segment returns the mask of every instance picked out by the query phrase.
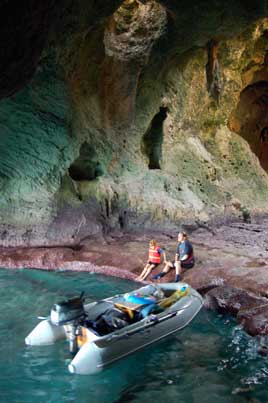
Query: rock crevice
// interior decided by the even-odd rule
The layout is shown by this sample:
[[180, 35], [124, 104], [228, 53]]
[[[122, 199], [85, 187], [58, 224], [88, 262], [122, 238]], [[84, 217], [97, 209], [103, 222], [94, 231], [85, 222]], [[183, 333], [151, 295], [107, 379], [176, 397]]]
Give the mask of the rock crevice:
[[104, 2], [62, 0], [56, 4], [27, 1], [13, 10], [10, 0], [1, 4], [1, 19], [8, 18], [9, 24], [2, 24], [0, 31], [2, 58], [0, 88], [0, 182], [2, 197], [0, 204], [0, 238], [4, 246], [70, 243], [78, 243], [81, 238], [101, 232], [151, 228], [176, 229], [183, 223], [193, 227], [197, 221], [204, 224], [217, 219], [247, 217], [266, 212], [268, 195], [266, 141], [267, 43], [268, 23], [265, 0], [252, 7], [248, 2], [184, 2], [124, 0]]

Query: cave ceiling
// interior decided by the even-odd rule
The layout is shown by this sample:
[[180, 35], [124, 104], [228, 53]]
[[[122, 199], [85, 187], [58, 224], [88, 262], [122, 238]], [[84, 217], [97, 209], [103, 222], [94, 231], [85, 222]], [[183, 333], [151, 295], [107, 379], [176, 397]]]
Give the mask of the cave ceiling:
[[140, 227], [158, 228], [160, 224], [174, 229], [184, 220], [191, 223], [228, 213], [237, 215], [246, 210], [266, 211], [268, 191], [267, 184], [268, 156], [265, 131], [267, 126], [268, 98], [268, 10], [266, 1], [208, 1], [100, 0], [62, 0], [56, 1], [28, 0], [18, 3], [11, 0], [1, 0], [0, 5], [0, 35], [1, 47], [0, 70], [0, 185], [2, 196], [0, 203], [0, 236], [3, 244], [12, 245], [28, 242], [33, 244], [52, 243], [64, 239], [72, 243], [86, 236], [111, 229], [130, 229]]
[[[111, 15], [123, 2], [119, 0], [108, 1], [62, 0], [56, 1], [28, 0], [18, 3], [13, 0], [1, 0], [0, 5], [0, 38], [1, 42], [0, 87], [0, 98], [11, 95], [27, 84], [33, 75], [36, 69], [44, 48], [48, 42], [49, 35], [55, 35], [52, 42], [65, 33], [74, 35], [80, 31], [89, 29]], [[267, 11], [265, 1], [254, 2], [248, 1], [225, 1], [205, 0], [196, 2], [163, 0], [158, 2], [162, 7], [162, 14], [166, 13], [170, 24], [169, 42], [168, 46], [183, 50], [196, 45], [204, 46], [205, 42], [212, 37], [222, 38], [231, 37], [243, 29], [250, 23], [265, 15]], [[130, 11], [135, 8], [135, 4], [139, 3], [144, 7], [149, 3], [148, 12], [153, 13], [156, 2], [138, 1], [125, 1]], [[124, 42], [126, 54], [131, 52], [131, 40], [126, 40], [135, 37], [135, 32], [130, 30]], [[143, 20], [144, 42], [149, 41], [146, 31], [148, 21]], [[121, 15], [122, 26], [125, 22], [125, 30], [128, 29], [128, 20]], [[118, 42], [119, 53], [123, 54], [123, 43]], [[163, 16], [159, 13], [160, 20], [158, 26], [161, 30]], [[153, 30], [158, 31], [156, 23]], [[113, 42], [111, 38], [106, 38], [107, 41]], [[151, 44], [155, 38], [150, 37]], [[157, 32], [153, 35], [157, 38]]]

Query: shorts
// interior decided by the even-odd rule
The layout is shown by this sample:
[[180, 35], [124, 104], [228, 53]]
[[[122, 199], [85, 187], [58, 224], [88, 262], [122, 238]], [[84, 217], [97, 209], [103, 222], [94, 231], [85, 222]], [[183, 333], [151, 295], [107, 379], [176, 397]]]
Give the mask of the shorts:
[[160, 264], [158, 263], [156, 263], [149, 261], [148, 264], [153, 265], [154, 265], [154, 269], [155, 268]]
[[[190, 269], [194, 267], [194, 263], [185, 263], [184, 261], [180, 261], [181, 265], [182, 268], [186, 269]], [[176, 268], [175, 265], [175, 261], [173, 261], [172, 264], [174, 269]]]

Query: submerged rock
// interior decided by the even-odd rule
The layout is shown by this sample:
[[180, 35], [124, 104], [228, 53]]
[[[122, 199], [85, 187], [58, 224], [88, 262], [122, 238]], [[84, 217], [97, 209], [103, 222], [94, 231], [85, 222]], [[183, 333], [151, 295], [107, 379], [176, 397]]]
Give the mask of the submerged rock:
[[237, 316], [241, 310], [245, 310], [253, 306], [256, 306], [264, 303], [267, 300], [250, 295], [250, 293], [245, 290], [229, 286], [220, 286], [208, 291], [205, 297], [205, 306], [210, 309], [216, 309], [220, 312], [225, 313], [230, 313]]
[[[238, 322], [240, 323], [246, 332], [252, 336], [261, 335], [268, 335], [268, 299], [255, 296], [246, 290], [236, 288], [228, 286], [218, 287], [208, 292], [205, 296], [205, 306], [209, 309], [213, 309], [225, 314], [229, 313], [237, 317]], [[267, 353], [265, 345], [260, 351], [264, 355]]]
[[[242, 325], [245, 330], [252, 336], [261, 335], [265, 336], [268, 335], [268, 301], [266, 300], [261, 304], [239, 311], [237, 316], [238, 320]], [[266, 346], [261, 346], [260, 351], [261, 355], [267, 355], [268, 351]]]

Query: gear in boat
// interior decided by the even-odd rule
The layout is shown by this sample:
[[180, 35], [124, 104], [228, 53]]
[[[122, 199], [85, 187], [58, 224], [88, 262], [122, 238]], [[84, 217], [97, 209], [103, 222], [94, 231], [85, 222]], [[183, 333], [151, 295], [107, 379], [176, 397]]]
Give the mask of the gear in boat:
[[78, 297], [59, 302], [53, 305], [50, 315], [50, 320], [52, 324], [57, 326], [68, 325], [70, 348], [70, 353], [76, 353], [86, 339], [81, 333], [81, 327], [88, 329], [98, 336], [103, 336], [141, 320], [153, 313], [159, 313], [163, 311], [188, 293], [189, 287], [185, 285], [172, 293], [164, 291], [154, 285], [148, 285], [134, 292], [125, 294], [123, 296], [115, 297], [107, 306], [107, 301], [101, 301], [97, 303], [101, 311], [99, 315], [91, 318], [89, 313], [87, 313], [84, 307], [84, 298], [83, 293]]
[[71, 373], [84, 374], [92, 374], [97, 372], [107, 365], [165, 337], [182, 329], [189, 324], [202, 307], [203, 301], [199, 293], [185, 283], [162, 283], [158, 285], [148, 285], [139, 289], [126, 294], [119, 295], [86, 304], [83, 294], [78, 297], [62, 301], [53, 305], [50, 316], [38, 324], [25, 339], [26, 345], [37, 346], [52, 344], [59, 340], [68, 339], [70, 352], [75, 355], [68, 367]]

